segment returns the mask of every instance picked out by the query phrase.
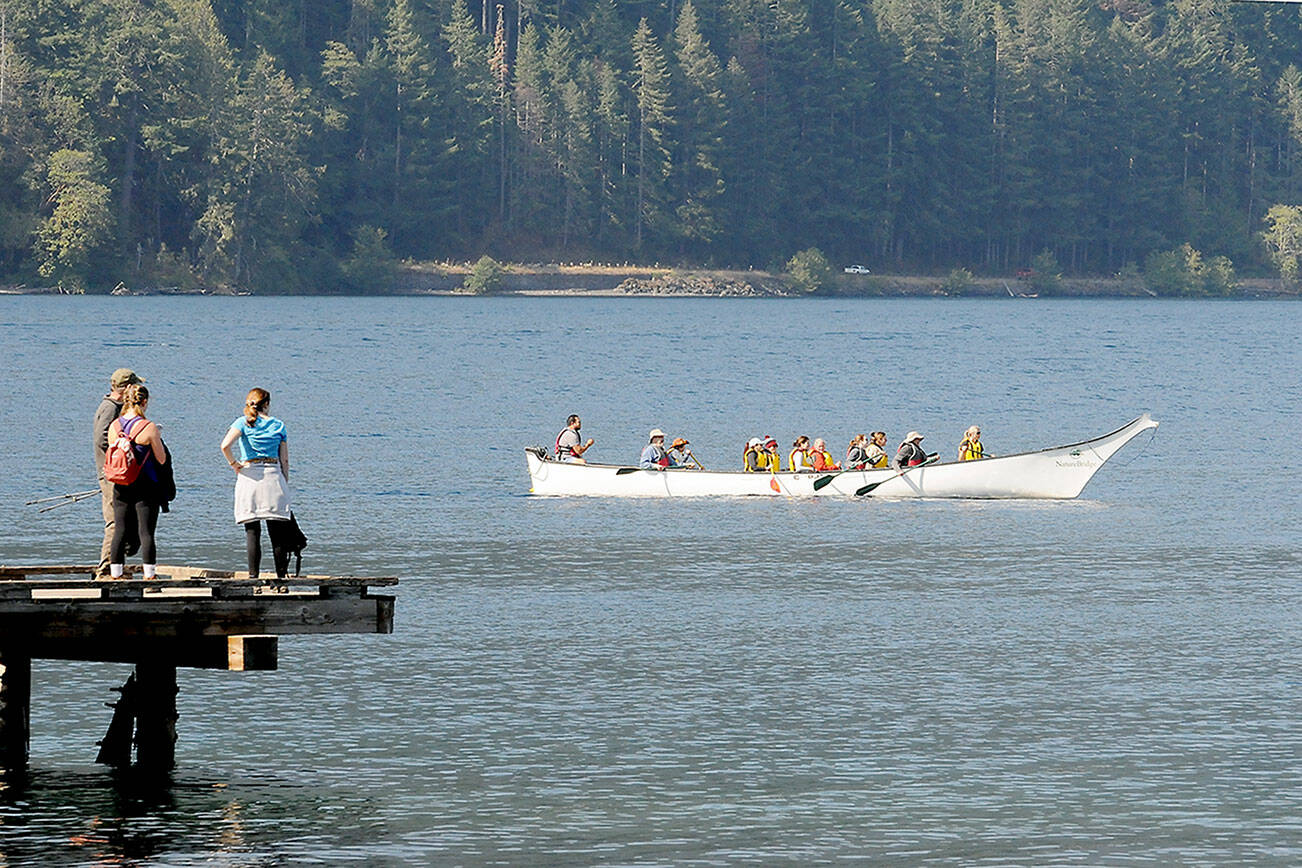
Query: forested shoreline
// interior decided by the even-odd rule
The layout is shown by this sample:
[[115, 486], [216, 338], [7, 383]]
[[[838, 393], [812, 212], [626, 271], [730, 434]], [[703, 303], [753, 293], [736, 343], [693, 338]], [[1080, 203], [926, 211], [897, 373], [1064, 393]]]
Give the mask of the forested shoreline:
[[1297, 7], [1201, 0], [1158, 3], [1145, 0], [664, 0], [481, 0], [0, 0], [0, 283], [108, 291], [115, 285], [292, 292], [385, 290], [405, 259], [597, 260], [787, 271], [813, 248], [829, 262], [944, 275], [959, 283], [975, 274], [1196, 275], [1190, 294], [1226, 294], [1236, 271], [1295, 279], [1302, 230], [1302, 20]]

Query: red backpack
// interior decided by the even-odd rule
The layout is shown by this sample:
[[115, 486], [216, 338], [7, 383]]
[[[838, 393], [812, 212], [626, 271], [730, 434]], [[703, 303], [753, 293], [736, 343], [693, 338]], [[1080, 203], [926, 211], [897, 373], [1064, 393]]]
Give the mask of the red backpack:
[[107, 449], [104, 468], [105, 479], [112, 483], [125, 486], [134, 483], [139, 476], [144, 461], [138, 451], [139, 447], [131, 438], [135, 423], [145, 421], [140, 417], [134, 417], [124, 422], [120, 419], [114, 421], [120, 432], [120, 436], [112, 440]]

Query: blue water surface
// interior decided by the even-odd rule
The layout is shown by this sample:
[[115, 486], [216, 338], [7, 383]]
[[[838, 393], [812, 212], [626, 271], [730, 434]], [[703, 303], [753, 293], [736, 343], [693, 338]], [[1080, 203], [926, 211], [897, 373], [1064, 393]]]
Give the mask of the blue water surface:
[[[10, 412], [0, 492], [0, 562], [94, 562], [100, 544], [95, 500], [39, 515], [24, 500], [93, 486], [89, 423], [111, 370], [126, 364], [149, 380], [151, 409], [175, 455], [179, 497], [159, 526], [160, 560], [240, 569], [244, 537], [231, 515], [231, 473], [216, 448], [251, 386], [265, 387], [290, 433], [295, 509], [310, 539], [303, 566], [314, 572], [401, 576], [394, 635], [283, 638], [278, 673], [181, 672], [178, 770], [169, 786], [144, 786], [91, 763], [126, 666], [36, 662], [30, 779], [0, 786], [0, 863], [161, 864], [765, 865], [871, 861], [1018, 864], [1302, 863], [1302, 601], [1297, 454], [1302, 307], [1294, 303], [1127, 300], [832, 300], [428, 298], [0, 297], [0, 395]], [[652, 426], [689, 439], [707, 467], [737, 467], [746, 437], [825, 436], [839, 453], [853, 432], [920, 430], [946, 456], [973, 422], [994, 454], [1067, 443], [1113, 430], [1146, 410], [1163, 424], [1121, 451], [1075, 501], [621, 500], [529, 497], [522, 447], [551, 444], [569, 412], [582, 414], [594, 461], [633, 462]]]

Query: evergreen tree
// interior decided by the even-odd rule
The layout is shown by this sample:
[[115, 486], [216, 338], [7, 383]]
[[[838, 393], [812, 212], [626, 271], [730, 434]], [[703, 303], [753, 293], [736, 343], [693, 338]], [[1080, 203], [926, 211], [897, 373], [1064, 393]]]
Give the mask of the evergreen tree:
[[691, 252], [698, 258], [702, 257], [722, 231], [717, 202], [725, 189], [720, 154], [725, 145], [724, 138], [726, 116], [721, 65], [700, 32], [694, 4], [686, 0], [680, 8], [674, 39], [678, 76], [679, 133], [673, 161], [675, 176], [672, 192], [678, 233], [691, 245]]
[[671, 157], [669, 147], [670, 128], [673, 121], [670, 93], [669, 69], [663, 53], [646, 20], [642, 18], [632, 40], [633, 62], [632, 77], [637, 109], [636, 194], [633, 246], [642, 251], [648, 231], [661, 235], [667, 234], [666, 204], [669, 198], [667, 184], [671, 171]]
[[301, 243], [301, 233], [316, 205], [316, 171], [302, 158], [313, 124], [306, 96], [264, 53], [241, 79], [211, 154], [218, 167], [207, 191], [205, 207], [194, 228], [202, 270], [210, 279], [263, 290], [300, 291], [310, 288], [304, 281], [311, 278], [300, 268], [312, 259]]
[[53, 212], [42, 223], [37, 233], [41, 256], [40, 275], [55, 279], [60, 287], [76, 292], [84, 292], [88, 284], [93, 255], [109, 241], [112, 222], [109, 200], [110, 189], [98, 180], [103, 169], [89, 152], [64, 149], [51, 154], [47, 175]]
[[596, 238], [606, 250], [627, 249], [627, 222], [623, 216], [629, 213], [629, 189], [627, 167], [627, 154], [629, 149], [630, 123], [624, 92], [618, 71], [606, 61], [596, 60], [591, 69], [594, 92], [594, 154], [596, 162]]
[[454, 0], [450, 17], [443, 27], [443, 37], [448, 53], [447, 75], [440, 79], [440, 91], [447, 100], [445, 127], [447, 154], [448, 196], [457, 206], [454, 210], [456, 243], [469, 250], [480, 246], [475, 240], [488, 225], [498, 200], [494, 154], [495, 127], [498, 117], [498, 87], [493, 75], [488, 40], [478, 32], [463, 0]]
[[417, 15], [409, 0], [394, 0], [389, 13], [385, 45], [393, 91], [392, 108], [392, 172], [390, 218], [384, 223], [396, 252], [405, 255], [418, 255], [430, 247], [429, 228], [447, 213], [439, 208], [440, 174], [444, 167], [445, 146], [439, 135], [452, 121], [442, 119], [437, 94], [438, 72], [433, 51], [424, 34], [428, 27]]

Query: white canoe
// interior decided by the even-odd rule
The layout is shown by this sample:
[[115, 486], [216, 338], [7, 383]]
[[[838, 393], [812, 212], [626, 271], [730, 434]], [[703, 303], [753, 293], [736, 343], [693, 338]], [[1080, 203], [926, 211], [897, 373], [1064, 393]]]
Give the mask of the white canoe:
[[[1159, 425], [1147, 413], [1115, 431], [1094, 439], [1038, 451], [1007, 455], [977, 461], [938, 463], [908, 469], [902, 475], [888, 468], [830, 474], [809, 472], [750, 473], [739, 471], [707, 471], [683, 469], [643, 470], [630, 466], [562, 463], [551, 459], [541, 446], [525, 449], [533, 494], [557, 496], [589, 495], [598, 496], [690, 497], [695, 496], [843, 496], [959, 498], [1075, 498], [1104, 463], [1134, 437]], [[831, 475], [831, 479], [815, 488], [815, 482]]]

